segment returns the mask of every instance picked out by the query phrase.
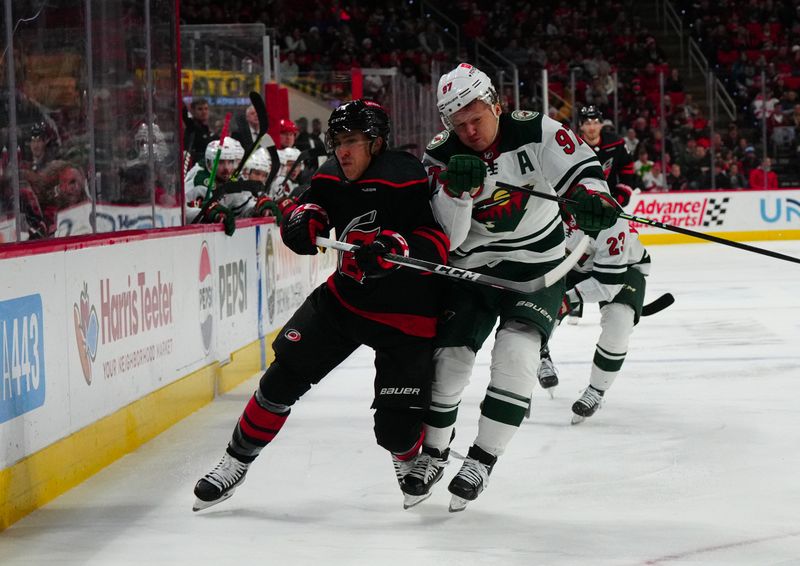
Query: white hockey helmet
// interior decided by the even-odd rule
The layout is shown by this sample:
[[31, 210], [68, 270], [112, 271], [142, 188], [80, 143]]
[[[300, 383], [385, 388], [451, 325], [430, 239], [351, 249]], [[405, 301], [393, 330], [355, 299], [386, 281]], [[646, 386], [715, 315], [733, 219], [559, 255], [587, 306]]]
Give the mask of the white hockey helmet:
[[[301, 151], [293, 147], [288, 147], [278, 151], [281, 166], [279, 175], [286, 176], [294, 163], [299, 158]], [[296, 172], [303, 168], [301, 163], [295, 168]]]
[[244, 168], [247, 171], [255, 170], [269, 173], [271, 168], [271, 158], [264, 148], [259, 147], [249, 157]]
[[458, 111], [475, 100], [480, 100], [491, 106], [499, 102], [497, 92], [488, 76], [477, 68], [467, 63], [460, 63], [457, 67], [441, 77], [438, 84], [437, 95], [437, 105], [443, 125], [449, 130], [454, 129], [450, 117]]
[[[244, 150], [240, 143], [236, 140], [230, 137], [225, 137], [220, 156], [220, 161], [229, 160], [234, 161], [236, 166], [244, 155]], [[220, 147], [219, 140], [213, 140], [206, 146], [205, 154], [206, 168], [210, 171], [213, 165], [217, 150]]]
[[[153, 124], [152, 128], [154, 144], [153, 145], [153, 153], [155, 161], [164, 161], [168, 156], [168, 150], [165, 137], [157, 124]], [[134, 136], [134, 140], [137, 150], [137, 157], [140, 159], [147, 159], [148, 155], [148, 141], [149, 137], [148, 130], [148, 125], [145, 123], [141, 123], [138, 128]]]

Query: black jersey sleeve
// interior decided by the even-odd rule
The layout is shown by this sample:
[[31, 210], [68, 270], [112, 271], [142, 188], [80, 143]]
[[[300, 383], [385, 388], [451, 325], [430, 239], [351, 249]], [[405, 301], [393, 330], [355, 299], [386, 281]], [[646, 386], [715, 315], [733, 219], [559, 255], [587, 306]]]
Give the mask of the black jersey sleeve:
[[394, 230], [401, 234], [408, 241], [410, 254], [414, 257], [438, 263], [446, 263], [449, 247], [449, 239], [434, 217], [430, 201], [430, 194], [427, 175], [422, 163], [414, 156], [405, 152], [386, 152], [379, 169], [381, 175], [376, 181], [388, 185], [392, 190], [387, 192], [392, 195], [391, 206], [394, 213], [390, 221], [384, 228]]

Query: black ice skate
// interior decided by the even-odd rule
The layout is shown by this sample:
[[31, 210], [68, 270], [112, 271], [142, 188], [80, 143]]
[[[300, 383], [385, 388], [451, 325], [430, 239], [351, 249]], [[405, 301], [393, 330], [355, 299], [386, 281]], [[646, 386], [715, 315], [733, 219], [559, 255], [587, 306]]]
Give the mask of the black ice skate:
[[226, 452], [221, 460], [214, 469], [198, 481], [194, 489], [194, 493], [197, 498], [193, 507], [193, 511], [202, 510], [221, 502], [231, 497], [236, 488], [243, 482], [250, 464], [242, 462]]
[[398, 483], [402, 489], [403, 478], [410, 472], [414, 465], [414, 459], [401, 460], [397, 455], [393, 454], [391, 456], [393, 465], [396, 475]]
[[408, 509], [420, 503], [430, 497], [432, 487], [441, 479], [444, 469], [448, 462], [450, 448], [443, 451], [423, 446], [422, 451], [414, 460], [412, 469], [408, 472], [401, 483], [401, 488], [405, 496], [404, 509]]
[[586, 418], [590, 417], [602, 406], [604, 391], [599, 390], [590, 385], [583, 393], [581, 397], [572, 405], [573, 416], [571, 421], [573, 425], [583, 422]]
[[548, 351], [544, 350], [542, 353], [541, 361], [537, 375], [540, 386], [549, 393], [551, 399], [554, 398], [554, 388], [558, 385], [559, 381], [556, 369], [553, 363]]
[[488, 485], [488, 479], [498, 456], [494, 456], [474, 445], [469, 448], [468, 455], [458, 473], [449, 484], [448, 489], [453, 495], [448, 511], [455, 512], [463, 511], [469, 502], [475, 500], [478, 496]]

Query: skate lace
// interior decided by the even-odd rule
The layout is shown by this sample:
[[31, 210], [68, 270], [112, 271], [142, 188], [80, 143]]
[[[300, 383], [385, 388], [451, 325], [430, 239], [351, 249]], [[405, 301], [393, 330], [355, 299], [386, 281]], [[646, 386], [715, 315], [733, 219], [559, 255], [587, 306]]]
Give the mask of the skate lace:
[[555, 375], [555, 370], [553, 362], [548, 358], [543, 358], [541, 361], [541, 365], [539, 371], [539, 376], [542, 377], [546, 376], [549, 377]]
[[414, 463], [414, 460], [400, 460], [396, 455], [392, 454], [392, 458], [393, 464], [398, 481], [402, 481], [402, 480], [410, 471]]
[[434, 476], [439, 467], [432, 456], [424, 452], [418, 456], [412, 469], [409, 471], [408, 476], [411, 476], [421, 480], [426, 483]]
[[579, 401], [588, 408], [592, 408], [600, 403], [602, 398], [598, 391], [591, 387], [588, 387], [584, 392]]
[[206, 480], [222, 490], [226, 489], [241, 479], [247, 471], [249, 465], [238, 460], [226, 454], [213, 470], [205, 476]]
[[489, 473], [487, 466], [472, 458], [465, 459], [461, 469], [458, 473], [458, 477], [466, 481], [476, 487], [482, 483], [487, 482]]

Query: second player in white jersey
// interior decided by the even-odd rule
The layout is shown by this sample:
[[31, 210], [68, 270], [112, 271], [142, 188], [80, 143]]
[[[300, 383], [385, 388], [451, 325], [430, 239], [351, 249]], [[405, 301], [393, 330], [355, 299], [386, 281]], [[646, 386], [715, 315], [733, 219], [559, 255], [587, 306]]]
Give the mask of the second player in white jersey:
[[[620, 219], [611, 227], [595, 232], [583, 232], [572, 219], [566, 221], [567, 248], [577, 243], [586, 233], [590, 238], [590, 244], [584, 256], [567, 277], [567, 289], [559, 314], [559, 320], [586, 303], [600, 303], [601, 331], [596, 347], [590, 374], [589, 385], [578, 400], [572, 405], [572, 423], [577, 424], [591, 416], [601, 407], [604, 394], [611, 386], [620, 372], [627, 353], [630, 336], [641, 315], [646, 286], [645, 279], [650, 269], [650, 256], [640, 241], [636, 230], [631, 228], [627, 220]], [[541, 352], [542, 362], [538, 372], [540, 384], [549, 390], [558, 383], [556, 371], [546, 347]]]

